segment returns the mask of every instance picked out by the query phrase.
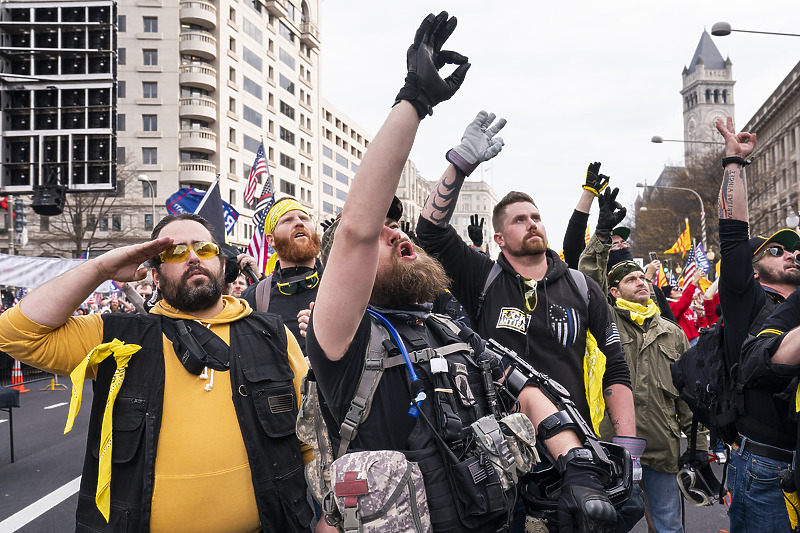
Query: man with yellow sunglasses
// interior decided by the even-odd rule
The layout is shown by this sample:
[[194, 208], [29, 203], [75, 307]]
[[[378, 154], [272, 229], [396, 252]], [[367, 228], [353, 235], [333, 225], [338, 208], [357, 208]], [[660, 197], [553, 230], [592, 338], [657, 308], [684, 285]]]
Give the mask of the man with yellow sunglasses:
[[[31, 292], [23, 303], [0, 316], [0, 344], [4, 350], [31, 365], [72, 378], [76, 399], [86, 376], [96, 380], [77, 513], [79, 531], [223, 531], [249, 533], [256, 531], [309, 532], [313, 512], [305, 499], [304, 460], [310, 460], [310, 449], [302, 450], [294, 430], [301, 380], [308, 370], [296, 341], [277, 317], [254, 312], [245, 301], [223, 294], [224, 286], [223, 260], [210, 224], [196, 214], [166, 216], [153, 230], [153, 241], [119, 248], [86, 262]], [[145, 278], [148, 265], [162, 299], [148, 314], [71, 315], [97, 286], [109, 279], [132, 282]], [[72, 400], [68, 429], [81, 404]]]

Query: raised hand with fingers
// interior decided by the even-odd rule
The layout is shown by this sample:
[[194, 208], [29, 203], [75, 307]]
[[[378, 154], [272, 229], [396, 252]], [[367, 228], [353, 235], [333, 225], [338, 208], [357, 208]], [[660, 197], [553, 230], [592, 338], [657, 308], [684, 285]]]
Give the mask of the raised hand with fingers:
[[612, 230], [626, 217], [627, 209], [616, 200], [619, 190], [618, 188], [604, 190], [604, 193], [599, 196], [598, 201], [600, 209], [596, 231], [597, 235], [604, 239], [608, 239], [611, 235]]
[[[396, 97], [395, 105], [402, 100], [407, 100], [416, 108], [420, 119], [432, 114], [435, 105], [452, 97], [461, 85], [470, 66], [467, 57], [453, 51], [442, 50], [443, 45], [455, 29], [457, 22], [456, 17], [449, 17], [447, 11], [442, 11], [439, 15], [429, 14], [423, 21], [416, 33], [413, 44], [407, 50], [407, 74], [404, 85]], [[442, 78], [439, 71], [446, 63], [459, 65], [449, 77]]]
[[[726, 156], [723, 160], [723, 168], [725, 165], [725, 160], [731, 158], [736, 158], [745, 159], [754, 151], [757, 141], [757, 137], [755, 133], [743, 132], [736, 134], [735, 131], [732, 117], [728, 116], [725, 122], [720, 118], [715, 121], [715, 125], [718, 131], [723, 137], [725, 141], [725, 150]], [[739, 164], [746, 165], [747, 161], [743, 161]], [[734, 163], [740, 161], [730, 161]]]
[[336, 219], [335, 217], [331, 217], [331, 218], [324, 220], [320, 223], [321, 228], [323, 232], [327, 230], [335, 221]]
[[461, 143], [447, 152], [446, 159], [467, 176], [471, 174], [479, 164], [496, 156], [502, 149], [504, 142], [502, 138], [494, 136], [506, 125], [506, 120], [502, 118], [492, 125], [497, 115], [482, 110], [467, 127], [461, 139]]
[[593, 193], [597, 196], [608, 186], [610, 179], [608, 176], [599, 173], [601, 162], [594, 162], [589, 164], [586, 175], [585, 182], [582, 188]]
[[483, 229], [485, 218], [479, 218], [479, 214], [473, 214], [470, 218], [470, 223], [467, 228], [468, 236], [472, 241], [474, 246], [480, 248], [483, 244]]

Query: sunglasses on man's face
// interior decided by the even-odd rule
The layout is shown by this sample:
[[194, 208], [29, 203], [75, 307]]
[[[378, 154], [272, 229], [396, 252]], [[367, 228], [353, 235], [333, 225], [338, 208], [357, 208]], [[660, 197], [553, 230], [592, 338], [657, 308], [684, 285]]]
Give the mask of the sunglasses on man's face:
[[757, 258], [753, 260], [753, 263], [757, 262], [768, 254], [775, 257], [782, 257], [787, 250], [783, 246], [777, 245], [773, 245], [763, 250], [761, 254], [759, 254]]
[[220, 253], [219, 247], [215, 244], [211, 242], [200, 241], [189, 244], [176, 244], [171, 246], [159, 254], [160, 260], [165, 263], [180, 263], [186, 261], [191, 250], [194, 250], [199, 259], [203, 260], [215, 257]]
[[529, 289], [525, 291], [524, 296], [526, 309], [528, 313], [532, 313], [536, 307], [538, 301], [537, 288], [537, 281], [534, 279], [524, 279], [524, 285]]
[[316, 271], [311, 274], [300, 279], [294, 279], [283, 282], [278, 282], [277, 285], [278, 290], [283, 294], [289, 296], [294, 295], [299, 289], [310, 290], [316, 287], [319, 282], [319, 276]]

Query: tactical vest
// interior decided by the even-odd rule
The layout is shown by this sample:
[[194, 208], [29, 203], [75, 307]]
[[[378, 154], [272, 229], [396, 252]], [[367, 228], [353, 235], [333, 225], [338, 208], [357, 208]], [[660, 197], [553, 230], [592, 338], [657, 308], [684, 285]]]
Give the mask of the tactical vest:
[[[418, 466], [423, 476], [433, 530], [438, 533], [461, 531], [493, 532], [505, 526], [515, 501], [515, 484], [519, 475], [526, 474], [538, 459], [535, 450], [535, 429], [526, 416], [517, 413], [499, 421], [489, 412], [484, 375], [474, 356], [473, 347], [459, 337], [460, 327], [447, 316], [430, 314], [425, 321], [430, 340], [438, 345], [432, 348], [419, 331], [389, 317], [406, 347], [427, 398], [421, 404], [422, 411], [402, 453]], [[314, 383], [306, 383], [298, 426], [298, 436], [315, 449], [315, 460], [307, 466], [306, 475], [312, 492], [323, 493], [331, 488], [323, 467], [335, 458], [345, 454], [351, 441], [356, 441], [360, 423], [368, 414], [372, 399], [384, 370], [406, 364], [399, 348], [385, 327], [373, 319], [370, 341], [361, 378], [349, 410], [337, 433], [329, 447], [327, 433], [322, 431], [318, 405], [311, 405], [318, 392]], [[409, 383], [413, 398], [418, 388]]]
[[[103, 316], [103, 343], [115, 338], [143, 346], [131, 359], [113, 411], [113, 439], [110, 520], [108, 524], [95, 506], [101, 422], [115, 364], [111, 357], [99, 365], [94, 391], [78, 505], [76, 532], [148, 532], [155, 475], [155, 462], [162, 414], [165, 373], [161, 319], [155, 315], [126, 315], [108, 314]], [[308, 531], [313, 514], [306, 500], [300, 446], [294, 428], [297, 411], [292, 372], [286, 353], [287, 339], [282, 322], [274, 315], [254, 313], [231, 324], [230, 378], [234, 405], [249, 461], [260, 521], [264, 531]]]

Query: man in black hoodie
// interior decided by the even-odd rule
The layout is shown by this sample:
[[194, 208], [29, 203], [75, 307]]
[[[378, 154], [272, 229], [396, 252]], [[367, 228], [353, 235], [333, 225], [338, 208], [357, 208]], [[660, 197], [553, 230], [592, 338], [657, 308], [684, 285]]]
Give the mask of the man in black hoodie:
[[474, 253], [449, 224], [464, 180], [479, 164], [497, 153], [485, 149], [503, 141], [493, 137], [505, 122], [501, 119], [495, 126], [488, 127], [495, 116], [489, 114], [490, 120], [477, 120], [469, 125], [460, 144], [446, 154], [450, 164], [427, 201], [417, 226], [417, 236], [423, 249], [437, 257], [452, 280], [451, 291], [466, 309], [474, 329], [484, 338], [492, 338], [516, 352], [536, 368], [554, 378], [567, 389], [586, 420], [592, 419], [584, 381], [584, 359], [588, 329], [607, 358], [602, 383], [603, 398], [618, 436], [635, 436], [635, 421], [629, 371], [616, 327], [604, 294], [595, 282], [570, 269], [548, 245], [546, 231], [538, 209], [531, 197], [522, 192], [510, 192], [498, 203], [493, 212], [494, 239], [502, 251], [497, 260], [500, 269], [487, 291], [485, 286], [495, 263], [487, 256]]

